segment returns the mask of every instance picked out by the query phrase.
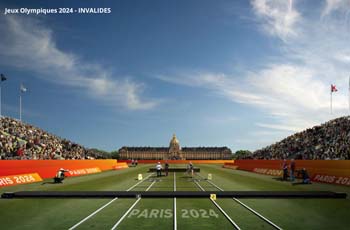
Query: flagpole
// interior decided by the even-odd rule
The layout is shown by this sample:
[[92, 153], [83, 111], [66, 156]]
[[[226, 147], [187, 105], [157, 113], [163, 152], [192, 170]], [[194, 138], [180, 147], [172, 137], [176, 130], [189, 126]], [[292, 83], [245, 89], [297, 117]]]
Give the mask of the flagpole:
[[2, 118], [2, 82], [7, 79], [5, 77], [2, 73], [0, 77], [1, 78], [0, 81], [0, 118]]
[[1, 91], [2, 85], [2, 81], [0, 84], [0, 118], [2, 118], [2, 109], [1, 111], [2, 107], [2, 89]]
[[20, 101], [20, 109], [19, 107], [20, 113], [20, 121], [22, 121], [22, 93], [26, 92], [27, 90], [23, 85], [21, 82], [20, 89], [20, 96], [19, 94], [20, 98], [19, 97]]
[[2, 80], [0, 83], [0, 126], [2, 129], [2, 113], [1, 109], [2, 99], [1, 95], [2, 93], [1, 86], [2, 88]]
[[22, 121], [22, 95], [21, 97], [22, 93], [20, 89], [20, 109], [19, 107], [20, 111], [20, 121]]
[[[2, 118], [2, 85], [4, 80], [5, 82], [6, 78], [1, 72], [0, 76], [1, 80], [0, 78], [0, 119]], [[0, 126], [1, 128], [2, 126], [2, 120], [0, 120]]]
[[332, 113], [332, 91], [331, 89], [330, 98], [330, 105], [331, 115]]

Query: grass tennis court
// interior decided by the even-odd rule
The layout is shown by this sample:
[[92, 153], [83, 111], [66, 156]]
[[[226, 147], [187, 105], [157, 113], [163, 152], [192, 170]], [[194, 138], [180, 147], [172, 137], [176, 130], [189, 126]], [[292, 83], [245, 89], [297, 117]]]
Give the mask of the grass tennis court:
[[[324, 191], [345, 192], [349, 195], [347, 199], [245, 199], [219, 198], [214, 201], [208, 198], [141, 198], [87, 199], [0, 199], [0, 217], [1, 229], [143, 229], [235, 229], [234, 224], [242, 229], [348, 229], [350, 222], [349, 218], [350, 202], [349, 197], [350, 191], [349, 187], [324, 184], [300, 185], [292, 185], [288, 182], [282, 182], [273, 177], [235, 170], [225, 169], [220, 165], [196, 165], [201, 171], [194, 180], [182, 172], [170, 172], [168, 177], [156, 178], [155, 174], [147, 172], [152, 165], [139, 165], [138, 167], [117, 171], [110, 171], [97, 174], [79, 177], [72, 177], [65, 180], [63, 184], [39, 183], [1, 188], [0, 192], [29, 191], [152, 191], [232, 191]], [[206, 177], [209, 172], [213, 177], [211, 181], [203, 180], [202, 177]], [[249, 210], [239, 202], [243, 203], [262, 216], [260, 217]], [[137, 177], [139, 173], [143, 174], [144, 180], [138, 182]], [[274, 227], [266, 221], [270, 221], [278, 227]], [[176, 217], [174, 214], [176, 203]], [[51, 182], [50, 179], [43, 182]]]

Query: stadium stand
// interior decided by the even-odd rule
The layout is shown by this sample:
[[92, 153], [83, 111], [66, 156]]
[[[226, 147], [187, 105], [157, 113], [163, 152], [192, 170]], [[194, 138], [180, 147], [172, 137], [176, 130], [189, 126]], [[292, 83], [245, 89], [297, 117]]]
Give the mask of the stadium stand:
[[292, 159], [317, 160], [315, 159], [324, 160], [350, 160], [350, 116], [346, 116], [331, 120], [325, 123], [292, 135], [276, 143], [259, 150], [248, 156], [242, 156], [246, 159]]
[[66, 139], [60, 138], [41, 129], [12, 118], [6, 117], [1, 117], [0, 140], [0, 159], [7, 159], [5, 160], [14, 159], [45, 159], [43, 160], [52, 159], [96, 159], [103, 158], [103, 155], [99, 152], [95, 150], [89, 150], [80, 145]]

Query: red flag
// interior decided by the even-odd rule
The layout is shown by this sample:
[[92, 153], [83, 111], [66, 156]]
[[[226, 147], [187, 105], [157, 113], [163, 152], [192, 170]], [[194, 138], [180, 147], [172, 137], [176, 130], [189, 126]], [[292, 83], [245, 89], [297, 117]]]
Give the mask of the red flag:
[[336, 85], [331, 84], [331, 92], [337, 92], [338, 91], [336, 87]]

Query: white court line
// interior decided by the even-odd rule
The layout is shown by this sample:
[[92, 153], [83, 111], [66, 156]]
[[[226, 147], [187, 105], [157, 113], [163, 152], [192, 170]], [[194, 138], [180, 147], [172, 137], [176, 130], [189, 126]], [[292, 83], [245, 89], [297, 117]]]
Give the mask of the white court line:
[[[117, 227], [130, 212], [134, 207], [141, 199], [141, 197], [139, 197], [134, 203], [125, 213], [119, 220], [111, 229], [112, 230], [116, 229]], [[153, 183], [145, 190], [147, 191], [151, 188], [156, 181], [151, 182]]]
[[205, 191], [203, 187], [196, 181], [194, 179], [194, 181], [199, 188], [203, 191]]
[[99, 212], [113, 202], [119, 198], [117, 197], [115, 198], [95, 211], [85, 218], [70, 228], [68, 229], [70, 230], [74, 229], [87, 220], [93, 216], [97, 213]]
[[[83, 219], [79, 222], [70, 228], [69, 229], [69, 230], [73, 230], [74, 229], [92, 217], [106, 207], [112, 203], [119, 198], [117, 198], [117, 197], [115, 198], [92, 213], [88, 216]], [[149, 175], [142, 180], [137, 183], [131, 187], [127, 190], [125, 191], [129, 191], [138, 185], [143, 182], [151, 176], [153, 174], [151, 174]]]
[[[206, 180], [206, 181], [221, 191], [225, 191], [224, 190], [215, 184], [211, 181], [210, 180]], [[203, 177], [202, 176], [202, 178], [203, 178]]]
[[[279, 230], [282, 230], [282, 228], [275, 224], [271, 221], [265, 217], [263, 216], [259, 213], [251, 208], [247, 205], [242, 202], [236, 198], [233, 197], [232, 199], [246, 208], [250, 211], [252, 212], [260, 218], [267, 222], [268, 223], [275, 228]], [[209, 180], [206, 181], [211, 184], [221, 191], [225, 191], [224, 190]], [[203, 178], [202, 175], [201, 177]]]
[[[224, 215], [231, 223], [237, 230], [241, 230], [241, 229], [230, 217], [214, 200], [210, 198], [210, 199], [214, 204]], [[194, 181], [197, 185], [202, 191], [205, 191], [203, 187], [196, 181]]]
[[[176, 203], [176, 197], [174, 197], [174, 230], [177, 230], [177, 218]], [[174, 171], [174, 191], [176, 191], [176, 174]]]
[[134, 207], [141, 199], [141, 197], [137, 199], [134, 203], [121, 218], [111, 229], [112, 230], [116, 229], [116, 228], [129, 213]]
[[237, 230], [241, 230], [241, 229], [228, 215], [213, 199], [210, 199], [215, 205], [225, 216], [234, 226]]
[[234, 200], [249, 210], [255, 214], [259, 217], [267, 222], [274, 227], [279, 230], [282, 230], [282, 228], [278, 226], [271, 221], [266, 218], [251, 208], [239, 200], [235, 198], [232, 199]]
[[152, 175], [153, 175], [153, 173], [149, 175], [142, 180], [131, 187], [127, 190], [125, 191], [130, 191], [131, 190], [141, 183], [145, 181], [147, 179]]
[[151, 182], [153, 183], [145, 190], [147, 191], [151, 188], [156, 181]]

